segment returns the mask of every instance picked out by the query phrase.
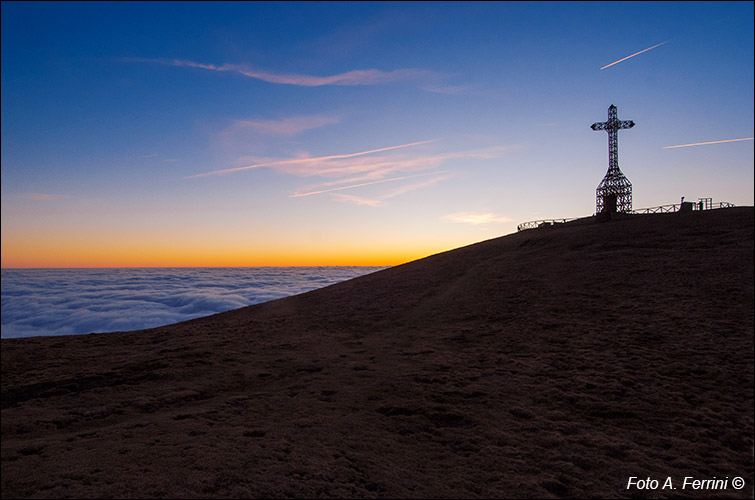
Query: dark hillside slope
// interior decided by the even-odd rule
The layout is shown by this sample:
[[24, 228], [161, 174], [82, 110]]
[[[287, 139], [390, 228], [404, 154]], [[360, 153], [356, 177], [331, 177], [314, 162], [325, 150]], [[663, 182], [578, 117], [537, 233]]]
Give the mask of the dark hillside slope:
[[[308, 293], [157, 329], [111, 334], [2, 340], [2, 497], [262, 497], [640, 497], [753, 498], [753, 353], [754, 322], [753, 207], [698, 212], [639, 216], [604, 223], [568, 224], [526, 231], [464, 247]], [[683, 479], [736, 478], [745, 478], [744, 489], [682, 490]], [[658, 490], [626, 489], [629, 476], [660, 480]], [[677, 490], [660, 489], [668, 476]]]

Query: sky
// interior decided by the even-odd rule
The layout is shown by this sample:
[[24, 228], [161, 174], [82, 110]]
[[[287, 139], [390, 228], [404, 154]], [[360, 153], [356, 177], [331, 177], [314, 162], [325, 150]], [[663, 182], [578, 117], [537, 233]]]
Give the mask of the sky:
[[2, 125], [1, 130], [2, 268], [89, 267], [393, 265], [516, 231], [517, 224], [529, 220], [588, 216], [595, 212], [595, 189], [608, 168], [607, 133], [590, 129], [592, 123], [606, 120], [609, 104], [617, 105], [619, 120], [634, 120], [635, 128], [619, 131], [619, 166], [632, 183], [635, 209], [704, 198], [753, 206], [753, 45], [753, 2], [352, 2], [2, 2], [2, 7]]

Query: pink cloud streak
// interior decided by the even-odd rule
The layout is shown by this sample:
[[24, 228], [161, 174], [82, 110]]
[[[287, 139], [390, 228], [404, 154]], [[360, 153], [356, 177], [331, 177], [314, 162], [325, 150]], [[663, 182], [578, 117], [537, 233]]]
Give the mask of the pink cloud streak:
[[292, 197], [300, 197], [326, 193], [336, 191], [349, 189], [382, 183], [399, 181], [417, 177], [431, 175], [438, 172], [434, 172], [432, 173], [427, 173], [405, 176], [379, 180], [344, 186], [301, 193], [296, 193], [289, 196]]
[[[353, 203], [359, 205], [377, 206], [381, 205], [383, 201], [417, 190], [433, 186], [443, 181], [452, 178], [453, 174], [443, 171], [420, 174], [385, 180], [388, 181], [395, 181], [424, 176], [437, 175], [437, 177], [422, 181], [404, 185], [379, 195], [374, 199], [369, 199], [347, 194], [328, 192], [329, 195], [338, 201]], [[339, 189], [348, 189], [362, 186], [360, 185], [350, 185]], [[314, 192], [306, 194], [318, 194], [318, 192]], [[375, 184], [376, 182], [366, 184]]]
[[272, 83], [312, 87], [328, 85], [350, 86], [361, 85], [372, 85], [410, 79], [432, 74], [427, 70], [408, 68], [384, 72], [376, 69], [354, 70], [330, 76], [319, 76], [296, 74], [279, 74], [251, 69], [248, 65], [223, 63], [222, 65], [206, 64], [187, 60], [173, 59], [168, 61], [162, 60], [151, 60], [151, 62], [160, 62], [179, 67], [187, 67], [224, 72], [234, 72], [249, 77]]
[[[413, 172], [435, 168], [447, 160], [461, 158], [494, 158], [499, 157], [506, 151], [514, 148], [498, 146], [484, 149], [431, 155], [409, 156], [398, 156], [371, 158], [362, 158], [356, 163], [352, 162], [330, 162], [316, 165], [317, 170], [299, 169], [286, 171], [302, 176], [309, 176], [314, 175], [339, 177], [347, 174], [349, 177], [316, 184], [301, 188], [293, 197], [327, 193], [382, 183], [409, 179], [415, 177], [438, 174], [440, 172], [426, 173], [384, 179], [389, 175], [394, 175], [399, 172]], [[378, 200], [368, 200], [372, 203], [366, 203], [351, 199], [340, 197], [340, 201], [351, 201], [360, 204], [367, 204], [376, 205], [381, 201], [418, 189], [431, 186], [452, 176], [450, 174], [419, 183], [403, 186], [380, 196]], [[354, 172], [362, 175], [353, 176]]]
[[[376, 149], [354, 153], [308, 158], [299, 158], [258, 163], [252, 165], [212, 171], [187, 177], [188, 178], [196, 178], [217, 175], [222, 175], [255, 168], [266, 167], [283, 167], [309, 164], [310, 163], [325, 162], [332, 160], [350, 158], [403, 148], [406, 148], [434, 142], [436, 140], [429, 140]], [[319, 171], [310, 175], [323, 174]]]
[[232, 135], [239, 132], [248, 131], [272, 135], [287, 136], [292, 136], [304, 131], [320, 127], [331, 124], [335, 124], [341, 121], [340, 117], [314, 115], [316, 116], [303, 116], [291, 117], [274, 120], [257, 119], [237, 120], [222, 133], [226, 135]]
[[[251, 165], [208, 172], [191, 176], [193, 178], [227, 174], [249, 169], [267, 167], [301, 177], [320, 177], [322, 181], [297, 189], [290, 197], [302, 197], [328, 193], [335, 200], [365, 205], [377, 206], [388, 199], [421, 189], [433, 186], [454, 176], [446, 170], [428, 172], [449, 160], [475, 158], [485, 159], [501, 157], [505, 152], [519, 148], [515, 146], [495, 146], [482, 149], [430, 154], [426, 152], [408, 151], [407, 149], [439, 141], [435, 139], [379, 148], [354, 153], [330, 155], [317, 157], [302, 157], [278, 160], [272, 159], [262, 159]], [[346, 190], [431, 176], [431, 178], [403, 185], [384, 191], [370, 199], [339, 193]]]

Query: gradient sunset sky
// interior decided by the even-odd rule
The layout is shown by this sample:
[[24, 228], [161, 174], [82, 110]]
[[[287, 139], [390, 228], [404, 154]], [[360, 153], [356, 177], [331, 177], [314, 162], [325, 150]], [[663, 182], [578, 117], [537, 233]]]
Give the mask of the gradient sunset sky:
[[711, 2], [358, 3], [242, 2], [2, 3], [2, 267], [72, 267], [392, 265], [516, 231], [516, 224], [532, 219], [588, 216], [595, 211], [595, 189], [607, 170], [607, 133], [590, 130], [591, 123], [605, 121], [609, 104], [617, 105], [619, 119], [635, 121], [636, 127], [619, 132], [619, 166], [633, 184], [635, 209], [704, 198], [753, 206], [753, 2]]

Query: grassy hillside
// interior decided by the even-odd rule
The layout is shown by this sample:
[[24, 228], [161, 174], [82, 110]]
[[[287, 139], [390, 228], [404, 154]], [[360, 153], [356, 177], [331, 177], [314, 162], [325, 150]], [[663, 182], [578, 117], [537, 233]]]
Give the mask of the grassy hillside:
[[[646, 497], [753, 498], [753, 348], [754, 324], [753, 207], [643, 216], [602, 223], [571, 223], [517, 233], [447, 252], [308, 293], [174, 325], [139, 332], [2, 340], [2, 497], [166, 497]], [[742, 490], [701, 491], [681, 490], [683, 478], [707, 479], [739, 476], [747, 481]], [[672, 479], [676, 490], [640, 491], [626, 488], [629, 477]]]

